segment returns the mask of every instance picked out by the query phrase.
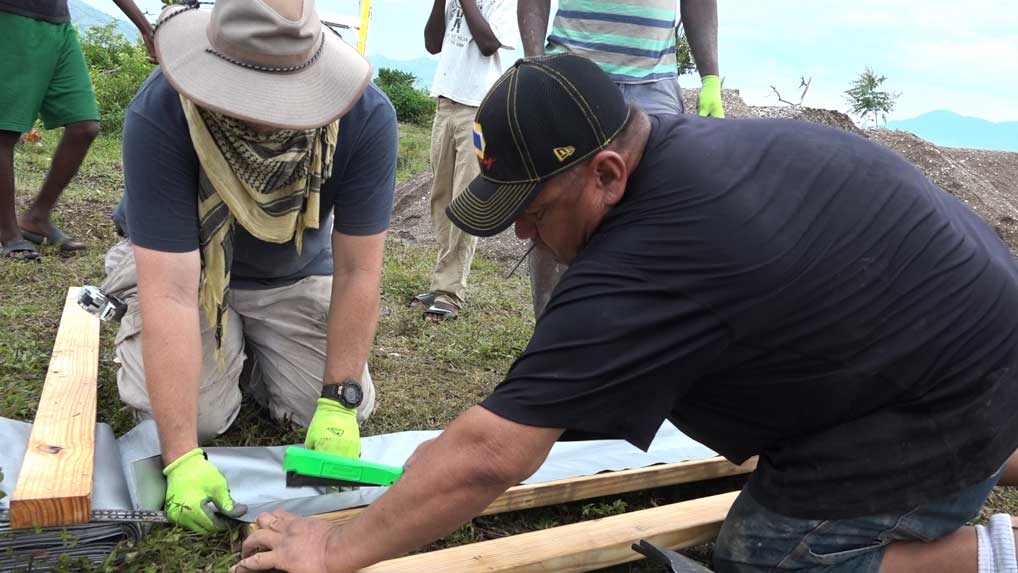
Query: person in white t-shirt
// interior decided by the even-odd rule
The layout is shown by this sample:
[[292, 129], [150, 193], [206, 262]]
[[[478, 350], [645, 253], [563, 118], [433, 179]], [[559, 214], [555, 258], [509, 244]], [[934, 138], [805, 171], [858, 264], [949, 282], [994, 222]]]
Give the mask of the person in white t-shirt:
[[484, 145], [483, 136], [474, 133], [474, 119], [477, 108], [492, 85], [503, 73], [500, 49], [513, 49], [518, 36], [516, 16], [517, 0], [436, 0], [424, 32], [426, 49], [433, 54], [441, 54], [430, 95], [439, 101], [432, 131], [430, 158], [434, 176], [431, 198], [432, 221], [439, 249], [428, 292], [415, 296], [411, 304], [423, 306], [424, 317], [430, 320], [439, 321], [456, 318], [464, 305], [467, 281], [477, 239], [463, 232], [451, 223], [445, 213], [446, 206], [480, 173], [478, 160]]

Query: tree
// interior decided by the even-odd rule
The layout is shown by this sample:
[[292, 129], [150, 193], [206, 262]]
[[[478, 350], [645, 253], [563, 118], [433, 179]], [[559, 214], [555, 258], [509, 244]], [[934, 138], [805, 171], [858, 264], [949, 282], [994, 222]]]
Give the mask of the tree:
[[901, 94], [878, 90], [885, 80], [886, 76], [878, 76], [867, 66], [865, 69], [853, 83], [851, 88], [845, 92], [847, 101], [852, 105], [852, 113], [864, 118], [872, 114], [874, 127], [878, 127], [881, 114], [886, 124], [886, 114], [892, 110], [896, 100]]
[[687, 36], [686, 36], [682, 22], [680, 19], [675, 29], [676, 55], [678, 76], [694, 72], [698, 69], [693, 59]]
[[417, 79], [413, 73], [391, 68], [380, 68], [376, 80], [376, 84], [380, 86], [404, 85], [408, 87], [415, 87]]
[[111, 21], [107, 24], [90, 27], [81, 38], [81, 45], [89, 70], [99, 110], [103, 130], [107, 133], [120, 133], [124, 121], [127, 107], [140, 86], [154, 67], [148, 63], [147, 52], [140, 38], [132, 42], [116, 31], [117, 21]]
[[800, 76], [801, 81], [799, 88], [801, 91], [799, 100], [797, 103], [783, 99], [780, 93], [774, 85], [769, 86], [777, 97], [778, 101], [786, 104], [792, 107], [800, 107], [811, 84], [812, 78], [807, 78], [804, 76]]
[[396, 111], [398, 121], [402, 123], [412, 123], [424, 125], [431, 121], [436, 109], [436, 102], [429, 97], [427, 91], [415, 87], [417, 79], [414, 74], [396, 69], [386, 68], [380, 68], [375, 83], [388, 96]]

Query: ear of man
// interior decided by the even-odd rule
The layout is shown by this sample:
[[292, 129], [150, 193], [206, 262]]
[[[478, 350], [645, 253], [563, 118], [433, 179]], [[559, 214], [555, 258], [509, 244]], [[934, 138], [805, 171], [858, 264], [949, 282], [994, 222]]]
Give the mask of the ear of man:
[[626, 183], [629, 173], [629, 168], [625, 159], [619, 152], [611, 149], [604, 149], [596, 154], [589, 162], [588, 169], [598, 192], [598, 198], [605, 206], [610, 207], [616, 205], [621, 199], [624, 194]]

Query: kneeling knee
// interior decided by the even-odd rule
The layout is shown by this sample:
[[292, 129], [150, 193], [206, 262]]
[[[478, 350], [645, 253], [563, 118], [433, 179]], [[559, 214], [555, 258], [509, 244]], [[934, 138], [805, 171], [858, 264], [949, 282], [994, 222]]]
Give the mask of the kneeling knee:
[[98, 122], [94, 121], [83, 121], [70, 124], [66, 126], [64, 136], [79, 142], [90, 143], [96, 139], [100, 132], [100, 127]]

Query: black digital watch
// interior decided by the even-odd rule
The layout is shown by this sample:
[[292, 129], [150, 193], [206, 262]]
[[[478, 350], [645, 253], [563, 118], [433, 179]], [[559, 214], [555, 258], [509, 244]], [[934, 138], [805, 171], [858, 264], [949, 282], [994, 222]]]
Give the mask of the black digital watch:
[[333, 400], [348, 408], [356, 408], [363, 402], [363, 391], [359, 383], [351, 379], [348, 379], [340, 383], [323, 385], [321, 397]]

